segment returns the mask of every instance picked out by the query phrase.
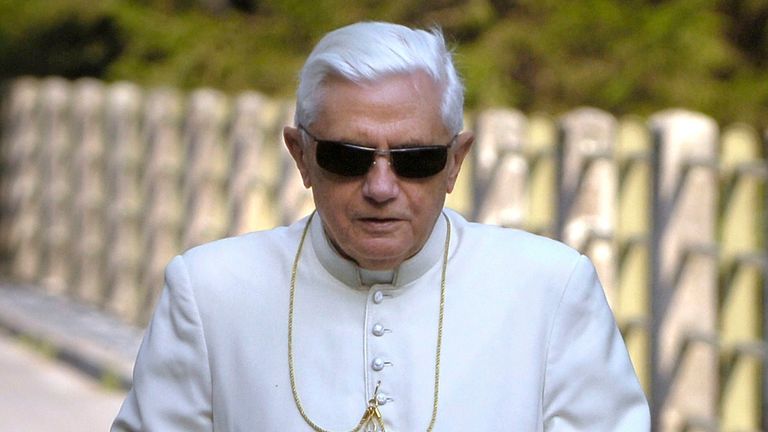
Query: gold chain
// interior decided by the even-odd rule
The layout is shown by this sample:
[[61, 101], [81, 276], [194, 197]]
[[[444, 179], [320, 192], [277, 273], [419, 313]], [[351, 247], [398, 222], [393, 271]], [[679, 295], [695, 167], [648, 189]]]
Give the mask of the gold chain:
[[[292, 267], [290, 285], [288, 329], [288, 350], [289, 374], [292, 394], [298, 410], [301, 416], [312, 429], [318, 432], [330, 432], [317, 424], [308, 417], [301, 402], [296, 385], [293, 352], [293, 331], [295, 288], [299, 260], [303, 247], [314, 213], [309, 218], [304, 228]], [[432, 432], [436, 421], [439, 401], [440, 362], [444, 315], [446, 279], [447, 266], [451, 232], [451, 224], [447, 216], [442, 213], [447, 223], [441, 277], [440, 299], [436, 351], [433, 402], [431, 419], [426, 432]], [[374, 422], [384, 432], [384, 423], [377, 403], [378, 384], [372, 398], [371, 398], [361, 419], [351, 432], [359, 432], [367, 424]]]

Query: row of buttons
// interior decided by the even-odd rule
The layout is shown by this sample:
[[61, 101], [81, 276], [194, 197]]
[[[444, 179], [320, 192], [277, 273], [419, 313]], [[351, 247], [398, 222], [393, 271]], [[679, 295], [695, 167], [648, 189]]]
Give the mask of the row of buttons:
[[[393, 364], [379, 357], [375, 357], [371, 363], [371, 367], [374, 371], [378, 372], [382, 370], [386, 367]], [[391, 330], [385, 328], [382, 324], [376, 323], [371, 327], [371, 332], [375, 337], [380, 337]], [[388, 402], [394, 400], [386, 394], [380, 391], [376, 396], [376, 400], [379, 405], [384, 405]], [[375, 291], [372, 299], [375, 304], [381, 304], [383, 301], [385, 296], [382, 291]]]
[[[371, 332], [375, 336], [380, 337], [390, 330], [384, 328], [383, 324], [377, 323], [372, 326]], [[376, 291], [373, 296], [374, 303], [379, 304], [383, 301], [384, 295], [382, 291]]]

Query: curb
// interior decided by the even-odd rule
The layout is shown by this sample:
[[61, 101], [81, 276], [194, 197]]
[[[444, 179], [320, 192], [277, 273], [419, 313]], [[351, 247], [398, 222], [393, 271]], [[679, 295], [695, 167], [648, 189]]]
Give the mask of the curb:
[[31, 344], [51, 357], [73, 366], [108, 387], [127, 390], [131, 387], [133, 364], [144, 330], [125, 323], [106, 313], [89, 306], [58, 296], [46, 293], [37, 286], [0, 282], [0, 327], [12, 335]]

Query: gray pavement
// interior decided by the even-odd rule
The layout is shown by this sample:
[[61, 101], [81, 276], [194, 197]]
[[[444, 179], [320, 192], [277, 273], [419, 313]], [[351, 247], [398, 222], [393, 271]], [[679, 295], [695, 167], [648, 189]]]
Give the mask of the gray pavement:
[[122, 322], [112, 315], [62, 296], [52, 295], [35, 286], [0, 282], [0, 328], [33, 341], [52, 351], [54, 356], [60, 360], [72, 364], [100, 380], [111, 382], [124, 388], [130, 388], [133, 363], [143, 334], [143, 330]]
[[74, 432], [107, 431], [131, 383], [131, 370], [143, 331], [99, 310], [63, 297], [49, 294], [37, 287], [0, 281], [0, 432]]
[[7, 432], [74, 432], [107, 431], [125, 395], [125, 390], [111, 390], [80, 370], [69, 364], [45, 355], [38, 349], [33, 349], [20, 338], [0, 330], [0, 431]]

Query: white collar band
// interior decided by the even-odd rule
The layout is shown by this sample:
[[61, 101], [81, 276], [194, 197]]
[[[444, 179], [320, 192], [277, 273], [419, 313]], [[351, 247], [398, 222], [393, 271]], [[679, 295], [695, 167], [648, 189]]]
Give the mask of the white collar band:
[[361, 268], [354, 262], [341, 256], [331, 243], [326, 234], [319, 213], [311, 220], [310, 235], [313, 248], [320, 262], [329, 273], [345, 284], [353, 288], [358, 288], [375, 284], [389, 284], [399, 287], [409, 284], [420, 277], [440, 261], [445, 240], [446, 222], [444, 217], [438, 217], [433, 229], [421, 250], [415, 255], [402, 263], [398, 268], [389, 270], [369, 270]]

